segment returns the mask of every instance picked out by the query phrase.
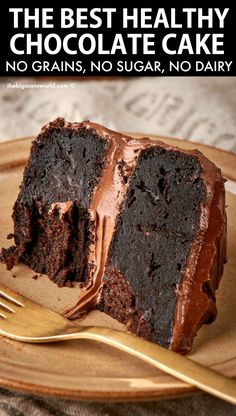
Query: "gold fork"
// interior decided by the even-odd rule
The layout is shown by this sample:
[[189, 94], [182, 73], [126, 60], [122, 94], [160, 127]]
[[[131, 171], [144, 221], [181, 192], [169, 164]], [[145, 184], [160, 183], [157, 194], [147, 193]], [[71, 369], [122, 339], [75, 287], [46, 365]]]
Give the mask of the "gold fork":
[[71, 322], [54, 312], [26, 298], [4, 286], [0, 284], [0, 334], [18, 341], [30, 343], [44, 343], [80, 339], [89, 339], [107, 344], [141, 359], [146, 362], [169, 374], [202, 390], [234, 404], [236, 404], [236, 381], [225, 376], [190, 359], [168, 350], [160, 346], [135, 336], [112, 329], [98, 326], [72, 326]]

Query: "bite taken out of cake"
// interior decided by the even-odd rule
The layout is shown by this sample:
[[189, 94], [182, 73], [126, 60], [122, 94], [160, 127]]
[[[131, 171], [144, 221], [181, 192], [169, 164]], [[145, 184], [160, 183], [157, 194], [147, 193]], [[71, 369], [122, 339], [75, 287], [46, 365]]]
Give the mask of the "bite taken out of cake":
[[219, 169], [198, 151], [183, 150], [149, 138], [135, 139], [88, 121], [74, 124], [59, 118], [43, 127], [41, 132], [32, 143], [31, 151], [18, 196], [13, 209], [14, 233], [15, 245], [2, 250], [1, 257], [9, 269], [19, 262], [23, 262], [38, 273], [43, 273], [60, 286], [79, 281], [80, 285], [77, 304], [65, 313], [68, 318], [80, 317], [96, 308], [123, 323], [131, 332], [176, 351], [187, 353], [191, 348], [194, 336], [201, 325], [214, 321], [217, 312], [215, 294], [221, 277], [226, 256], [226, 221], [224, 180]]

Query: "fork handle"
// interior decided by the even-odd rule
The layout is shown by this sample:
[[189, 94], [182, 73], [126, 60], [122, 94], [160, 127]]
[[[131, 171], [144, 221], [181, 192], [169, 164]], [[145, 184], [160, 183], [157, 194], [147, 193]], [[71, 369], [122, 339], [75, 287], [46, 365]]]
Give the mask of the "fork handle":
[[[64, 334], [62, 336], [58, 335], [58, 340], [69, 339], [88, 339], [101, 342], [116, 348], [134, 356], [171, 375], [191, 385], [195, 386], [204, 391], [236, 405], [236, 381], [224, 375], [202, 365], [188, 358], [138, 337], [109, 328], [92, 326], [81, 326], [79, 331], [74, 333]], [[72, 330], [76, 330], [75, 326]]]
[[123, 351], [140, 359], [165, 372], [170, 375], [213, 395], [231, 403], [236, 405], [236, 381], [226, 376], [185, 357], [136, 336], [112, 329], [98, 326], [68, 326], [65, 332], [56, 335], [35, 337], [28, 337], [4, 333], [4, 335], [16, 340], [31, 343], [42, 343], [81, 339], [87, 339], [97, 341], [111, 346]]

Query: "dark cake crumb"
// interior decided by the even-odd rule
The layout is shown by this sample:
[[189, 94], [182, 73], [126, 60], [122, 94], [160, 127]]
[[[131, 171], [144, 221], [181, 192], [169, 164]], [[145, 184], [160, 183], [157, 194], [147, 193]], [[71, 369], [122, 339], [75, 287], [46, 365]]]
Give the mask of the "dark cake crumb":
[[32, 279], [37, 280], [39, 276], [39, 275], [36, 274], [32, 276]]
[[14, 238], [15, 237], [14, 233], [9, 233], [7, 236], [8, 241], [9, 240]]

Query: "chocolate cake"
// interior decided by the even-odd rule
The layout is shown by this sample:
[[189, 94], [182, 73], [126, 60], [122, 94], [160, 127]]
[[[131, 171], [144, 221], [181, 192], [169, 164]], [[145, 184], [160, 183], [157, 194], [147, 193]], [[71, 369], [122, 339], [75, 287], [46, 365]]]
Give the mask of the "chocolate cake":
[[73, 282], [80, 282], [78, 303], [64, 314], [69, 318], [80, 317], [95, 307], [123, 323], [132, 332], [171, 349], [184, 353], [190, 350], [194, 336], [201, 325], [215, 320], [216, 312], [215, 293], [222, 275], [226, 254], [226, 224], [224, 182], [219, 169], [199, 152], [183, 150], [172, 147], [160, 141], [145, 138], [138, 140], [110, 130], [92, 122], [70, 123], [60, 117], [44, 127], [39, 135], [33, 142], [29, 159], [13, 212], [15, 246], [2, 250], [2, 258], [10, 269], [20, 260], [38, 273], [43, 273], [60, 286], [69, 285]]

